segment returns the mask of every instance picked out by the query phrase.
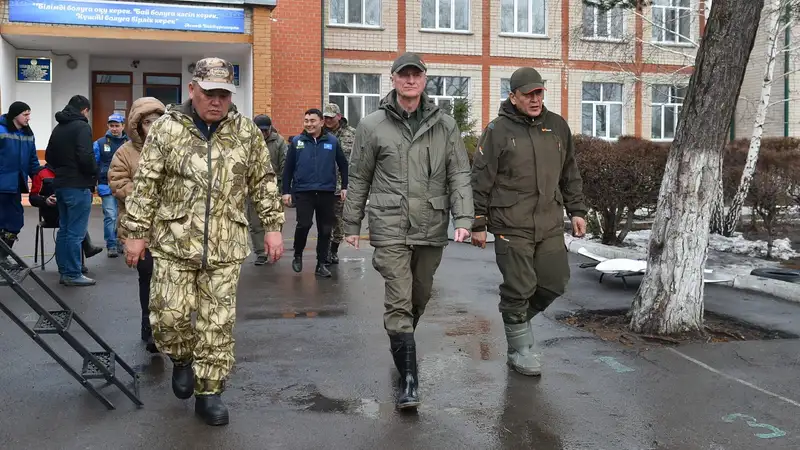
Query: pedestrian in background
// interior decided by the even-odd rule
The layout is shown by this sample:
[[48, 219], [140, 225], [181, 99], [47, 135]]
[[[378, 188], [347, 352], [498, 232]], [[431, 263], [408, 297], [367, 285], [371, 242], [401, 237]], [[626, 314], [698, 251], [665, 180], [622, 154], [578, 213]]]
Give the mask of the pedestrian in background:
[[[325, 106], [323, 113], [325, 128], [336, 137], [349, 164], [350, 156], [352, 151], [355, 133], [355, 129], [349, 126], [347, 120], [342, 116], [340, 108], [336, 103], [330, 103]], [[332, 233], [330, 248], [327, 262], [330, 264], [339, 264], [338, 250], [340, 244], [344, 239], [344, 233], [342, 217], [343, 213], [344, 199], [341, 195], [341, 177], [337, 175], [337, 182], [335, 194], [334, 212], [335, 216], [335, 224]]]
[[[271, 164], [277, 176], [277, 185], [281, 186], [282, 177], [288, 146], [284, 139], [273, 126], [271, 118], [266, 115], [257, 115], [254, 119], [254, 123], [258, 126], [266, 143], [269, 153]], [[254, 252], [257, 256], [254, 265], [263, 265], [267, 263], [269, 258], [264, 252], [263, 241], [264, 243], [264, 229], [258, 216], [257, 212], [252, 203], [248, 200], [248, 221], [250, 226], [251, 240]]]
[[124, 128], [125, 119], [122, 115], [114, 113], [108, 118], [106, 134], [93, 143], [93, 150], [99, 169], [97, 190], [102, 202], [102, 208], [104, 219], [104, 238], [106, 242], [107, 256], [111, 258], [118, 258], [117, 223], [118, 207], [117, 200], [112, 194], [108, 178], [109, 167], [114, 155], [121, 146], [129, 140]]

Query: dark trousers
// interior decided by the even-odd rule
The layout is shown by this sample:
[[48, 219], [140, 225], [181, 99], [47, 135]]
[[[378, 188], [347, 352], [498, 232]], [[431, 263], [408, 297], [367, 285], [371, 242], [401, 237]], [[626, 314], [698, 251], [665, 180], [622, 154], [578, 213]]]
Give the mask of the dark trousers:
[[153, 258], [148, 248], [145, 252], [145, 258], [139, 261], [137, 265], [139, 288], [139, 294], [142, 318], [143, 323], [149, 324], [149, 310], [150, 288], [150, 284], [153, 272]]
[[297, 224], [295, 233], [294, 256], [301, 256], [307, 242], [307, 238], [313, 222], [314, 212], [316, 215], [318, 236], [317, 249], [317, 261], [324, 264], [327, 259], [332, 231], [335, 220], [334, 208], [335, 196], [333, 192], [325, 191], [306, 191], [293, 194], [297, 215]]
[[0, 231], [5, 231], [14, 235], [18, 235], [24, 225], [24, 209], [22, 205], [21, 197], [21, 193], [0, 193]]

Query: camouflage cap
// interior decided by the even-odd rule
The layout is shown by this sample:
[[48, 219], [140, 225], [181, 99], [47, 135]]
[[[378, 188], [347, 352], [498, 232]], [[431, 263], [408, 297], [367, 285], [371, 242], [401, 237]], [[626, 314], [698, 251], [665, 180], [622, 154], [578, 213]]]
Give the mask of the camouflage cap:
[[236, 88], [234, 84], [234, 72], [232, 64], [220, 58], [210, 57], [196, 61], [192, 81], [197, 83], [202, 89], [207, 90], [222, 89], [236, 94]]
[[542, 78], [538, 71], [530, 67], [523, 67], [516, 70], [512, 75], [510, 79], [510, 90], [513, 92], [518, 90], [524, 94], [527, 94], [536, 90], [546, 90], [543, 79]]
[[325, 105], [323, 112], [323, 117], [336, 117], [336, 115], [341, 114], [341, 111], [339, 106], [335, 103], [329, 103]]

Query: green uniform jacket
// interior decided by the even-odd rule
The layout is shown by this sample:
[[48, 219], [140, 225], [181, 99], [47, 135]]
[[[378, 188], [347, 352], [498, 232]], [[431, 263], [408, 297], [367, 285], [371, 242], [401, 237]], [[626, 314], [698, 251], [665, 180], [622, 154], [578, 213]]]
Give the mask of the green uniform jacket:
[[369, 197], [369, 204], [366, 208], [369, 222], [370, 244], [376, 247], [396, 244], [445, 246], [449, 242], [447, 234], [451, 208], [455, 227], [470, 229], [473, 219], [473, 203], [469, 180], [469, 162], [458, 127], [454, 119], [442, 111], [423, 94], [420, 105], [422, 116], [419, 130], [413, 135], [410, 127], [402, 117], [405, 113], [397, 106], [394, 89], [383, 100], [379, 110], [362, 119], [357, 127], [350, 166], [348, 191], [344, 208], [344, 229], [346, 235], [359, 235], [362, 221], [365, 215], [365, 203]]
[[581, 176], [575, 161], [571, 129], [562, 117], [543, 108], [542, 114], [535, 120], [519, 112], [507, 99], [502, 104], [497, 118], [486, 127], [478, 143], [478, 150], [473, 160], [472, 181], [476, 219], [472, 231], [488, 231], [500, 235], [506, 234], [532, 239], [536, 242], [563, 233], [564, 207], [571, 216], [585, 216], [587, 210], [584, 200]]
[[172, 105], [163, 116], [154, 122], [144, 144], [139, 168], [135, 174], [133, 191], [126, 201], [127, 213], [121, 224], [128, 232], [128, 239], [149, 239], [149, 247], [154, 257], [176, 260], [192, 267], [213, 269], [233, 263], [240, 263], [250, 254], [248, 224], [245, 213], [245, 199], [249, 195], [266, 231], [280, 231], [285, 218], [274, 173], [262, 134], [252, 120], [239, 114], [233, 106], [208, 141], [193, 122], [191, 102], [181, 105]]
[[[355, 129], [344, 123], [335, 131], [330, 131], [337, 139], [349, 164], [355, 137]], [[337, 169], [337, 182], [335, 194], [339, 196], [341, 188], [341, 174]]]
[[276, 171], [277, 184], [280, 188], [281, 184], [281, 177], [283, 172], [288, 146], [285, 139], [273, 127], [270, 135], [267, 139], [266, 142], [273, 170]]

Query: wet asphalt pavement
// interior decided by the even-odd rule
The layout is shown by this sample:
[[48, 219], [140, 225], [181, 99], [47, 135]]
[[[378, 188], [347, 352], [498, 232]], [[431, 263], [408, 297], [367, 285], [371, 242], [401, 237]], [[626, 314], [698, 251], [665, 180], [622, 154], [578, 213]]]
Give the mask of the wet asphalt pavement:
[[[171, 363], [145, 352], [138, 338], [137, 274], [122, 261], [99, 255], [86, 262], [99, 285], [89, 288], [59, 287], [55, 260], [40, 275], [129, 363], [141, 372], [141, 395], [145, 406], [139, 410], [113, 386], [102, 389], [118, 408], [109, 412], [6, 317], [0, 316], [0, 449], [448, 449], [617, 449], [732, 450], [800, 448], [800, 400], [798, 342], [794, 340], [697, 345], [637, 352], [595, 338], [540, 315], [535, 320], [535, 333], [545, 356], [542, 379], [511, 374], [505, 365], [505, 341], [497, 304], [498, 275], [491, 248], [482, 251], [465, 244], [450, 244], [437, 274], [434, 295], [417, 331], [422, 403], [417, 415], [401, 414], [394, 411], [392, 393], [395, 375], [382, 322], [383, 284], [371, 265], [371, 249], [343, 248], [332, 279], [318, 280], [313, 276], [314, 240], [309, 240], [304, 272], [296, 275], [290, 268], [291, 240], [287, 240], [287, 254], [277, 265], [253, 266], [253, 255], [243, 266], [237, 306], [236, 347], [237, 363], [224, 397], [232, 415], [229, 427], [209, 428], [193, 415], [193, 400], [178, 401], [170, 391]], [[571, 254], [573, 274], [568, 293], [552, 310], [576, 305], [627, 304], [636, 290], [626, 290], [614, 279], [599, 285], [594, 272], [576, 267], [583, 260]], [[800, 328], [800, 306], [715, 286], [707, 290], [707, 301], [723, 308], [738, 299], [753, 311], [768, 310], [789, 331]], [[8, 287], [0, 287], [0, 299], [32, 325], [36, 318]], [[29, 209], [19, 249], [23, 255], [33, 255], [34, 211]], [[95, 206], [90, 230], [97, 241], [102, 237], [101, 213]], [[71, 352], [56, 335], [46, 337], [56, 348]], [[42, 291], [29, 279], [24, 285], [41, 298]], [[53, 253], [52, 236], [46, 232], [47, 253]], [[294, 228], [291, 220], [284, 236], [291, 237]], [[75, 334], [86, 343], [87, 336], [78, 330]], [[66, 353], [77, 366], [77, 354]]]

